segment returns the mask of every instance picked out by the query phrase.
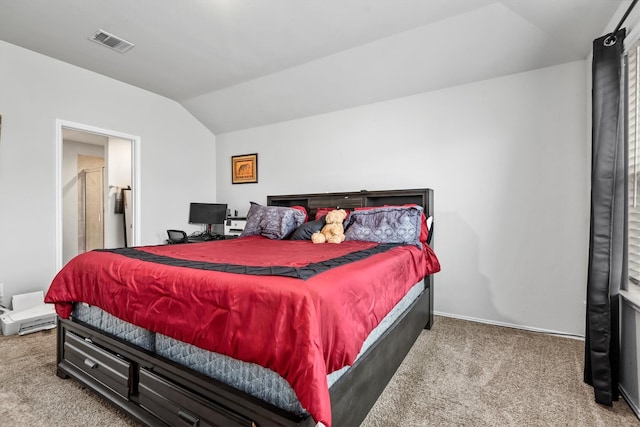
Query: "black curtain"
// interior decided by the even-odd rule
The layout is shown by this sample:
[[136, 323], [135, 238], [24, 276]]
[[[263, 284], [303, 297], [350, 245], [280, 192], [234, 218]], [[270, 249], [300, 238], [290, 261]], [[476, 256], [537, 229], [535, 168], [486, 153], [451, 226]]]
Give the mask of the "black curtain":
[[626, 197], [625, 185], [626, 177], [624, 131], [625, 126], [623, 101], [622, 70], [623, 46], [625, 28], [615, 34], [599, 38], [593, 41], [592, 138], [591, 204], [589, 259], [588, 270], [584, 381], [593, 386], [596, 402], [611, 406], [613, 401], [618, 399], [619, 357], [619, 290], [626, 277], [626, 265], [625, 261]]

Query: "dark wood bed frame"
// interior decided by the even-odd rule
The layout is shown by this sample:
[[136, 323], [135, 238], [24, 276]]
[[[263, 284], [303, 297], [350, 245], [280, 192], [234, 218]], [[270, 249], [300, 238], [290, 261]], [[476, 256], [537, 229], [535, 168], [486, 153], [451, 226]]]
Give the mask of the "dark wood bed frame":
[[[63, 378], [72, 377], [98, 394], [135, 419], [147, 425], [240, 426], [315, 426], [312, 417], [299, 417], [153, 353], [78, 321], [59, 319], [57, 337], [57, 375]], [[424, 328], [430, 329], [433, 323], [433, 276], [424, 278], [425, 289], [420, 296], [341, 378], [330, 389], [333, 425], [337, 427], [360, 425]], [[374, 191], [268, 196], [266, 204], [276, 206], [305, 205], [312, 219], [317, 208], [326, 207], [352, 208], [366, 206], [395, 205], [413, 203], [423, 206], [427, 215], [433, 215], [433, 189], [414, 189], [410, 190]]]

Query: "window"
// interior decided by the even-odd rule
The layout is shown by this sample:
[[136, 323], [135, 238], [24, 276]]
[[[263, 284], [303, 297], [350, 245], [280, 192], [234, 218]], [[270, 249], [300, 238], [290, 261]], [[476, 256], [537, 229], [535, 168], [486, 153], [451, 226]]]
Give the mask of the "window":
[[640, 286], [640, 157], [640, 43], [636, 43], [627, 53], [627, 96], [628, 100], [627, 107], [628, 131], [627, 137], [628, 147], [628, 272], [630, 283]]

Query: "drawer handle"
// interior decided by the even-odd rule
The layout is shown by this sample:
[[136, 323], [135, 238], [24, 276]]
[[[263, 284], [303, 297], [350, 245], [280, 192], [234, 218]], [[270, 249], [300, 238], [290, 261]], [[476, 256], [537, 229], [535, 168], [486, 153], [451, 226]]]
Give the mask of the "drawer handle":
[[91, 369], [94, 369], [98, 367], [99, 366], [98, 362], [94, 360], [89, 358], [85, 358], [84, 363], [85, 365]]
[[178, 413], [178, 417], [184, 421], [185, 421], [194, 427], [198, 427], [199, 425], [199, 418], [185, 411], [179, 410]]

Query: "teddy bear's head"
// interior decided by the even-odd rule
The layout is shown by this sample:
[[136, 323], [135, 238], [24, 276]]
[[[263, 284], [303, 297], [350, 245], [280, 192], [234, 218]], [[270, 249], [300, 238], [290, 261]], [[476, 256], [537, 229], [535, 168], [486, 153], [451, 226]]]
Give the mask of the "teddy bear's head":
[[346, 219], [347, 215], [346, 211], [343, 209], [338, 209], [330, 211], [326, 216], [325, 221], [326, 224], [342, 224], [345, 219]]

